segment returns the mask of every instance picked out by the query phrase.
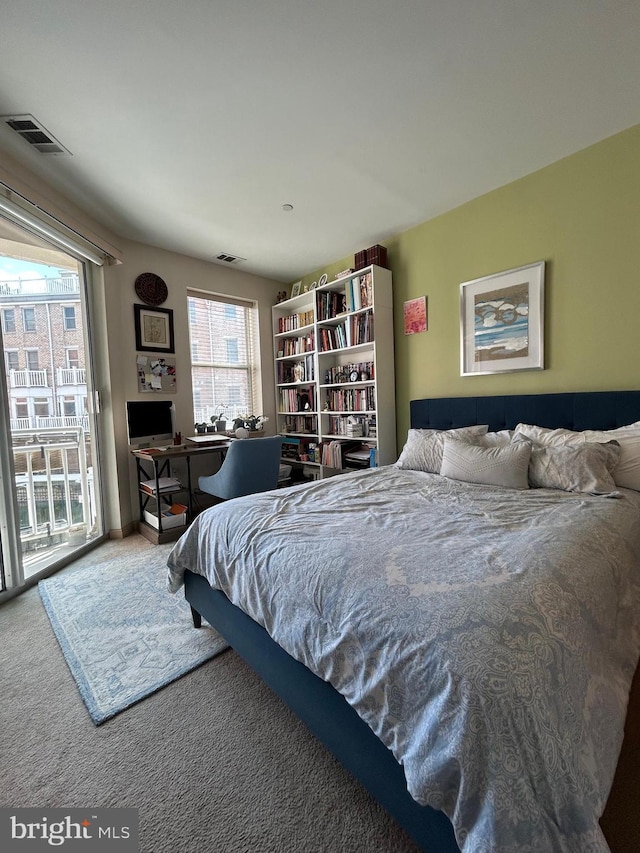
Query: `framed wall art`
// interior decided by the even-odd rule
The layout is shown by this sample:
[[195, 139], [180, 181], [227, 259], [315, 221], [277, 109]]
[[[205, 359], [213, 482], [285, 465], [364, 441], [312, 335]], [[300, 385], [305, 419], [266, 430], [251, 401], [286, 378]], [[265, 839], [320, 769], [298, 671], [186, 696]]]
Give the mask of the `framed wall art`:
[[460, 284], [461, 317], [460, 322], [461, 354], [461, 376], [528, 370], [544, 369], [544, 285], [545, 265], [543, 261]]
[[136, 349], [142, 351], [174, 353], [174, 338], [173, 313], [170, 309], [154, 308], [139, 304], [134, 304], [135, 319]]
[[403, 302], [404, 334], [409, 335], [427, 331], [428, 326], [427, 315], [427, 300], [426, 296], [422, 296]]

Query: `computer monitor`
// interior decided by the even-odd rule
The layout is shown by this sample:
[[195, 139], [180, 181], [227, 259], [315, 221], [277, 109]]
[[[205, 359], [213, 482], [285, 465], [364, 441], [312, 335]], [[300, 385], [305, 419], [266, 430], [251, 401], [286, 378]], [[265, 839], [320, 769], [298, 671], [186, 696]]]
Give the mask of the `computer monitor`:
[[128, 438], [130, 446], [151, 446], [173, 441], [174, 431], [174, 405], [172, 401], [162, 400], [146, 400], [142, 401], [127, 401], [126, 408], [128, 431]]

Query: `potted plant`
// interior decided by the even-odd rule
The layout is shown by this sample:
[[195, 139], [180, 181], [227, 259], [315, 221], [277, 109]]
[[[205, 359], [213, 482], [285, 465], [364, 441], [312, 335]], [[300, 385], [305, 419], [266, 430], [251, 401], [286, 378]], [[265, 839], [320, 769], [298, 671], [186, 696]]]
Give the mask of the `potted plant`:
[[226, 419], [224, 416], [225, 408], [224, 404], [217, 407], [217, 414], [212, 416], [211, 420], [213, 427], [212, 431], [225, 432], [227, 425]]

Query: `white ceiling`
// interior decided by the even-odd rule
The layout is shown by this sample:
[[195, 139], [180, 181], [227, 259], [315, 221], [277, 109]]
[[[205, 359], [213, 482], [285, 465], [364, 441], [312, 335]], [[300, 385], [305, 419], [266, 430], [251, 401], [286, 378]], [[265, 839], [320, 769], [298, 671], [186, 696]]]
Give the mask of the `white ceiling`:
[[[135, 240], [211, 261], [222, 251], [248, 259], [237, 268], [286, 281], [373, 244], [617, 132], [640, 122], [640, 2], [633, 0], [244, 0], [0, 0], [0, 115], [32, 113], [72, 154], [40, 155], [1, 123], [0, 147], [47, 180], [116, 233]], [[295, 206], [291, 213], [282, 212], [284, 202]]]

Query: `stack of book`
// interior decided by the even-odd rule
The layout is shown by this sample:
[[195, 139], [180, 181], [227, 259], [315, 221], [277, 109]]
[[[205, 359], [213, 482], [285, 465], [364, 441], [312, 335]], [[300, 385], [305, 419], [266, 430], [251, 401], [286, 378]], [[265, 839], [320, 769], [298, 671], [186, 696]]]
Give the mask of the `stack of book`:
[[151, 495], [156, 495], [157, 493], [164, 494], [182, 490], [182, 485], [176, 478], [170, 477], [160, 477], [156, 482], [156, 478], [139, 482], [140, 489]]

